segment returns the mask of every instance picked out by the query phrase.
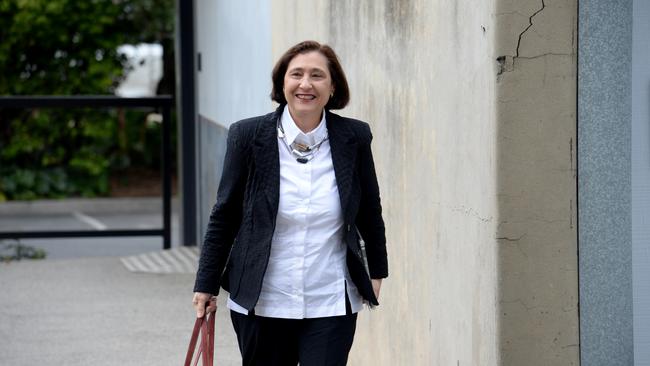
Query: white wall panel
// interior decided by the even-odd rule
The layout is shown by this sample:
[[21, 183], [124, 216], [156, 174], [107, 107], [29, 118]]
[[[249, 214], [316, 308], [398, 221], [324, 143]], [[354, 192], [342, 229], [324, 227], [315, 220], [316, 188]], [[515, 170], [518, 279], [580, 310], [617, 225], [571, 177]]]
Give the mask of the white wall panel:
[[197, 52], [201, 54], [201, 70], [197, 73], [198, 85], [198, 113], [203, 116], [226, 127], [240, 119], [270, 112], [272, 105], [269, 97], [271, 84], [270, 77], [273, 62], [271, 54], [271, 16], [269, 0], [242, 0], [238, 1], [218, 0], [196, 0], [197, 36]]

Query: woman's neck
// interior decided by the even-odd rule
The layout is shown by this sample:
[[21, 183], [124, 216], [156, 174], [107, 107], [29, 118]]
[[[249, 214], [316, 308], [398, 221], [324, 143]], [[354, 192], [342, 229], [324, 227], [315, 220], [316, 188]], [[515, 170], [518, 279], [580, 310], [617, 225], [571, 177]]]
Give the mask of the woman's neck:
[[289, 112], [293, 120], [298, 128], [304, 133], [308, 133], [316, 128], [319, 124], [322, 118], [322, 111], [317, 114], [312, 113], [303, 115], [302, 114], [298, 114], [294, 112], [289, 107]]

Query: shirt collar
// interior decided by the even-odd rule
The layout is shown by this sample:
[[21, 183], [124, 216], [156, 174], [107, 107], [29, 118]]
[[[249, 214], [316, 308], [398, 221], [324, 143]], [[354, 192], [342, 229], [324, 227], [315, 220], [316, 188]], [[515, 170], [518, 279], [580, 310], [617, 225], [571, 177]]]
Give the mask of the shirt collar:
[[285, 105], [281, 118], [281, 122], [286, 138], [287, 143], [290, 145], [300, 136], [299, 141], [308, 143], [310, 145], [318, 143], [328, 137], [328, 131], [326, 125], [326, 113], [323, 111], [321, 120], [316, 128], [305, 134], [300, 130], [291, 116], [287, 105]]

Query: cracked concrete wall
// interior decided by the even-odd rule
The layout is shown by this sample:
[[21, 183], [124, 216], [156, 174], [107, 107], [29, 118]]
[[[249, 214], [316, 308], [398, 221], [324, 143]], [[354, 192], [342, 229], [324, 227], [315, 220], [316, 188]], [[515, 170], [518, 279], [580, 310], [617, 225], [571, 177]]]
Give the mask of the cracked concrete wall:
[[376, 311], [365, 311], [360, 314], [357, 334], [349, 365], [419, 365], [490, 366], [498, 364], [496, 309], [497, 286], [495, 225], [496, 220], [496, 150], [494, 38], [492, 1], [386, 1], [366, 0], [352, 1], [320, 0], [307, 2], [273, 1], [273, 53], [274, 59], [295, 42], [312, 38], [331, 44], [339, 54], [349, 79], [352, 97], [350, 106], [340, 113], [371, 122], [374, 136], [373, 147], [386, 218], [390, 274], [382, 289], [381, 305]]
[[[390, 276], [383, 286], [380, 309], [361, 313], [350, 365], [464, 365], [469, 366], [578, 365], [578, 308], [576, 217], [576, 0], [491, 0], [487, 1], [361, 0], [354, 1], [316, 0], [300, 2], [285, 0], [249, 0], [247, 11], [210, 13], [226, 31], [205, 34], [205, 47], [212, 47], [228, 61], [219, 69], [226, 77], [260, 71], [259, 65], [270, 66], [289, 46], [308, 38], [330, 43], [339, 54], [349, 79], [353, 101], [341, 114], [370, 121], [375, 138], [373, 146], [387, 225]], [[243, 104], [238, 93], [225, 93], [223, 103], [240, 105], [234, 110], [243, 116], [256, 114], [257, 105]], [[270, 85], [270, 79], [254, 78], [254, 83], [219, 84], [246, 94], [253, 90], [267, 94], [258, 86]], [[220, 123], [236, 117], [220, 118], [217, 114], [231, 109], [223, 107], [212, 115], [202, 108], [198, 111]], [[204, 100], [211, 100], [218, 91], [207, 91]], [[250, 57], [232, 57], [234, 50]]]
[[577, 0], [497, 0], [495, 20], [496, 24], [498, 155], [498, 192], [499, 323], [500, 352], [503, 366], [536, 365], [579, 365], [579, 341], [576, 200], [576, 61]]

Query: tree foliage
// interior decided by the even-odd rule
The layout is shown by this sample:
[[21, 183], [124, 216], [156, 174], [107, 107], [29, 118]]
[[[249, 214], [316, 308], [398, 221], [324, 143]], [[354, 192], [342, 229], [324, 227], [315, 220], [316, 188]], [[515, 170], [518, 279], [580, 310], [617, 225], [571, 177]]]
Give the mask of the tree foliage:
[[[145, 42], [163, 43], [167, 67], [173, 60], [173, 0], [0, 0], [0, 95], [68, 95], [111, 94], [123, 76], [125, 61], [117, 52], [118, 45]], [[141, 119], [135, 126], [125, 121], [123, 112], [113, 110], [53, 109], [28, 110], [4, 109], [0, 111], [0, 200], [104, 194], [108, 191], [108, 175], [110, 170], [130, 165], [128, 146], [144, 149], [142, 144], [125, 141], [132, 136], [139, 139], [148, 134], [142, 116], [131, 119]], [[167, 87], [168, 91], [174, 91], [173, 84]]]

